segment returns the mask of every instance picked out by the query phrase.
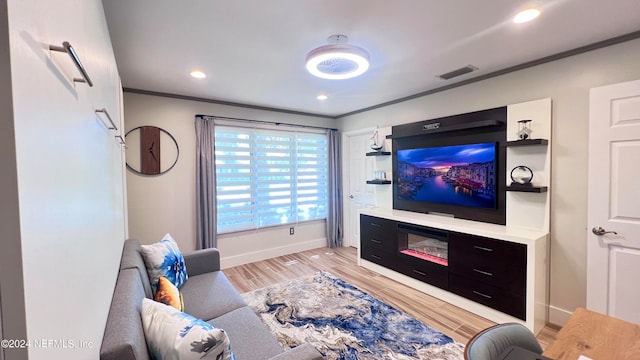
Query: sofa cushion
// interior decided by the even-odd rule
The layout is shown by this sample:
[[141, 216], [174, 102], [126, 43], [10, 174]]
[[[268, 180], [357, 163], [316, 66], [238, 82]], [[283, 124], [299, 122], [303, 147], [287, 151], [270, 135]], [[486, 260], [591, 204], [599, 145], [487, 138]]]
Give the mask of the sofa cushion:
[[162, 275], [159, 279], [158, 289], [155, 294], [154, 299], [156, 301], [173, 307], [180, 311], [184, 311], [184, 306], [183, 299], [182, 295], [176, 286], [163, 276]]
[[142, 301], [145, 297], [145, 292], [137, 269], [125, 269], [120, 271], [116, 284], [109, 312], [100, 353], [100, 360], [150, 360], [147, 348], [140, 314]]
[[164, 276], [179, 288], [187, 281], [188, 277], [183, 255], [179, 249], [177, 244], [168, 232], [159, 242], [149, 245], [141, 245], [141, 253], [145, 264], [153, 292], [157, 291], [158, 281], [160, 276]]
[[154, 359], [196, 360], [203, 359], [226, 360], [235, 360], [227, 333], [222, 329], [216, 328], [211, 324], [185, 313], [181, 312], [170, 306], [144, 298], [142, 304], [142, 321], [149, 350]]
[[248, 305], [221, 271], [217, 271], [190, 277], [180, 290], [183, 296], [184, 302], [184, 312], [188, 313], [196, 317], [207, 321], [239, 308]]
[[230, 339], [234, 353], [238, 360], [246, 359], [249, 360], [266, 360], [285, 351], [279, 344], [273, 335], [254, 312], [251, 308], [245, 306], [216, 318], [209, 321], [213, 326], [225, 329]]
[[139, 273], [145, 293], [147, 298], [153, 298], [153, 295], [145, 263], [140, 252], [141, 247], [139, 241], [134, 239], [129, 239], [125, 241], [120, 265], [120, 269], [137, 269]]

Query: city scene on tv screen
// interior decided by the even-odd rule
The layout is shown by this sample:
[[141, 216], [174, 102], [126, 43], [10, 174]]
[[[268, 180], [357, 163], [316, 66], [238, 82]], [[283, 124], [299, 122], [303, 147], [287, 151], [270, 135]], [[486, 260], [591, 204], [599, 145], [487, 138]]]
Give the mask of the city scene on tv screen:
[[397, 154], [398, 174], [397, 196], [401, 199], [464, 206], [484, 208], [496, 208], [496, 147], [495, 143], [472, 144], [403, 150], [398, 150]]

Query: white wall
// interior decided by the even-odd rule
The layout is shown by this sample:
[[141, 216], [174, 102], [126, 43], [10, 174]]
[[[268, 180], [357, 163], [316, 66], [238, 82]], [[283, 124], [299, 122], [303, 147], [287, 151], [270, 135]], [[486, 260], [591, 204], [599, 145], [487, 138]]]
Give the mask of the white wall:
[[550, 97], [553, 102], [553, 139], [551, 197], [551, 224], [550, 321], [561, 325], [575, 308], [586, 304], [586, 255], [587, 157], [589, 88], [640, 78], [640, 39], [627, 42], [534, 67], [442, 92], [340, 119], [341, 130], [346, 131], [374, 126], [389, 126], [501, 106], [532, 100]]
[[[334, 120], [322, 118], [280, 113], [194, 101], [124, 92], [125, 124], [127, 131], [141, 125], [152, 125], [165, 129], [175, 137], [180, 148], [180, 156], [175, 167], [167, 173], [157, 176], [142, 176], [127, 170], [127, 182], [130, 237], [139, 239], [143, 244], [155, 243], [167, 232], [171, 233], [183, 252], [196, 249], [195, 132], [195, 114], [222, 116], [328, 127], [333, 127], [337, 125]], [[324, 246], [326, 235], [324, 221], [295, 224], [295, 235], [289, 235], [289, 226], [278, 227], [219, 236], [218, 247], [221, 253], [223, 267], [227, 267], [313, 248]], [[129, 148], [128, 152], [137, 150]]]
[[[9, 52], [4, 50], [9, 48], [9, 35], [6, 2], [0, 2], [0, 165], [1, 169], [0, 174], [0, 228], [2, 232], [0, 243], [0, 262], [1, 266], [0, 277], [0, 339], [21, 339], [26, 338], [24, 291], [22, 272], [22, 260], [18, 198], [18, 191], [15, 141], [13, 117], [10, 58]], [[13, 359], [26, 358], [26, 351], [6, 350]], [[5, 354], [5, 349], [0, 348], [0, 353]]]
[[[14, 324], [3, 315], [3, 325], [15, 327], [26, 326], [26, 334], [18, 338], [35, 340], [52, 340], [45, 346], [33, 346], [28, 349], [29, 359], [96, 359], [98, 355], [117, 274], [124, 236], [124, 204], [121, 159], [122, 149], [94, 113], [94, 109], [105, 107], [119, 121], [117, 69], [100, 0], [8, 0], [10, 46], [1, 48], [1, 53], [10, 52], [13, 102], [13, 119], [4, 118], [6, 110], [3, 106], [2, 130], [15, 130], [1, 137], [14, 136], [15, 148], [0, 156], [3, 166], [14, 161], [15, 172], [9, 167], [9, 176], [1, 185], [2, 199], [10, 199], [10, 205], [2, 202], [3, 220], [5, 207], [10, 206], [11, 220], [7, 239], [3, 234], [2, 258], [13, 257], [22, 261], [22, 267], [7, 267], [3, 260], [2, 272], [11, 274], [15, 290], [24, 289], [24, 324]], [[71, 81], [79, 75], [67, 54], [49, 52], [48, 44], [61, 45], [63, 41], [69, 41], [77, 51], [95, 84], [93, 88]], [[25, 354], [7, 353], [7, 359], [24, 358]], [[11, 243], [11, 253], [5, 253], [5, 240]], [[5, 296], [20, 296], [3, 292], [3, 311]]]

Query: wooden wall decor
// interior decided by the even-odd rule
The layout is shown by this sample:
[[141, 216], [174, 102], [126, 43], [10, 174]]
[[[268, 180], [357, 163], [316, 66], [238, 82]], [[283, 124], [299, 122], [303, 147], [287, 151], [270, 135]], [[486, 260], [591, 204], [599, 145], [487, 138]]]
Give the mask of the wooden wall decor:
[[[160, 175], [165, 173], [172, 169], [176, 164], [179, 156], [179, 147], [175, 138], [167, 131], [161, 128], [153, 126], [140, 126], [128, 131], [125, 137], [130, 145], [127, 154], [127, 168], [136, 173], [143, 175]], [[166, 141], [172, 144], [167, 146]], [[136, 141], [140, 143], [136, 147]]]
[[160, 129], [153, 126], [144, 126], [140, 128], [140, 151], [141, 173], [147, 175], [156, 175], [161, 173], [160, 165], [160, 158], [161, 154], [160, 147]]

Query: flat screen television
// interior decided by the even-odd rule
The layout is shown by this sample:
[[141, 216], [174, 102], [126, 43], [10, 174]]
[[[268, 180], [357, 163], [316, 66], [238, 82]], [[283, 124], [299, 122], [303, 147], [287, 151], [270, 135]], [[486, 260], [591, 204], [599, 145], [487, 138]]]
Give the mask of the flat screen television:
[[401, 200], [432, 203], [473, 208], [492, 209], [497, 209], [497, 142], [492, 142], [407, 149], [397, 150], [397, 159], [396, 198]]

